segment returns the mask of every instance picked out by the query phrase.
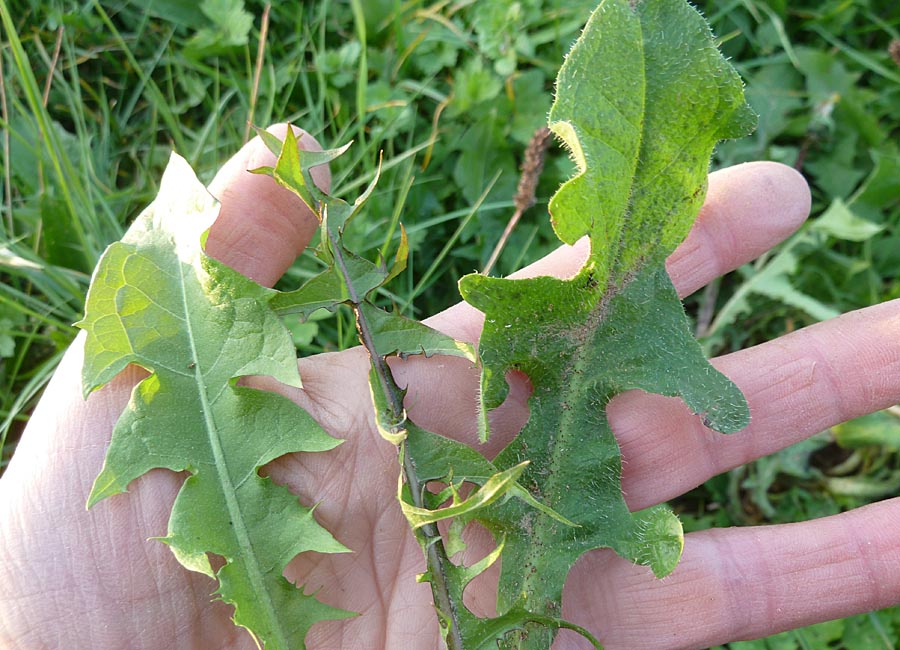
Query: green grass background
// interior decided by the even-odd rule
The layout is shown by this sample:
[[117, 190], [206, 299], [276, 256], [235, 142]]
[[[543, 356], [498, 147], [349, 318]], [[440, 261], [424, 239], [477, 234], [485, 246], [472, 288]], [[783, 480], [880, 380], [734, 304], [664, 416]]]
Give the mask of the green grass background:
[[[4, 468], [30, 410], [75, 332], [92, 268], [103, 250], [153, 196], [171, 148], [185, 156], [205, 181], [246, 140], [248, 125], [290, 120], [313, 133], [327, 147], [355, 140], [351, 151], [333, 165], [335, 193], [350, 199], [372, 178], [380, 151], [384, 151], [384, 173], [352, 245], [373, 255], [396, 244], [402, 220], [411, 239], [410, 270], [381, 297], [412, 317], [423, 317], [457, 301], [456, 278], [483, 267], [512, 211], [519, 164], [530, 135], [545, 121], [557, 69], [595, 0], [343, 0], [273, 3], [244, 0], [79, 2], [0, 0], [3, 21], [0, 82], [2, 187], [0, 208], [0, 438]], [[755, 159], [777, 160], [801, 169], [813, 188], [813, 219], [777, 250], [723, 278], [686, 302], [709, 355], [754, 344], [849, 310], [900, 296], [900, 53], [892, 60], [889, 44], [900, 39], [900, 8], [895, 0], [730, 0], [698, 3], [747, 85], [747, 97], [761, 117], [753, 136], [718, 147], [714, 167]], [[688, 529], [795, 521], [826, 515], [900, 493], [900, 418], [890, 409], [823, 433], [801, 444], [713, 479], [674, 503]], [[900, 608], [784, 633], [766, 640], [729, 644], [734, 649], [893, 648], [900, 643]], [[548, 252], [556, 245], [544, 210], [548, 198], [573, 169], [565, 154], [553, 147], [538, 187], [538, 201], [517, 226], [494, 272], [504, 274]], [[354, 344], [355, 330], [346, 317], [289, 323], [305, 354]], [[294, 288], [317, 267], [302, 257], [282, 282]]]

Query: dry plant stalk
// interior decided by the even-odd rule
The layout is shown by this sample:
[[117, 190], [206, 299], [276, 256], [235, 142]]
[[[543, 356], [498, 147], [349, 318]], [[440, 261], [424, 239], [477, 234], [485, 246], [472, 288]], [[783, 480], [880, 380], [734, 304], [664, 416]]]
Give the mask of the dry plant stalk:
[[550, 142], [550, 128], [542, 127], [535, 132], [526, 149], [525, 158], [521, 167], [521, 174], [516, 194], [513, 199], [516, 209], [506, 226], [489, 259], [481, 274], [488, 275], [496, 262], [514, 228], [517, 224], [525, 210], [534, 205], [536, 188], [543, 168], [546, 151]]
[[892, 40], [888, 47], [888, 52], [895, 63], [900, 67], [900, 40], [894, 39], [896, 40]]

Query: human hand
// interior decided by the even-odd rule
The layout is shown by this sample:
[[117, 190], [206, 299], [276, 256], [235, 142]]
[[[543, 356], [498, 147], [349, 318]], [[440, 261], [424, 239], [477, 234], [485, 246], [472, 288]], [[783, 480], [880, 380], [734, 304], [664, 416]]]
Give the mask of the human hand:
[[[113, 425], [141, 371], [131, 369], [83, 403], [80, 390], [81, 338], [67, 354], [38, 407], [0, 486], [0, 646], [11, 648], [250, 648], [253, 641], [229, 622], [230, 607], [210, 600], [212, 581], [183, 569], [164, 545], [146, 538], [165, 534], [169, 510], [183, 478], [158, 469], [136, 481], [128, 494], [114, 497], [85, 512], [84, 502], [103, 459]], [[767, 633], [900, 602], [900, 501], [892, 500], [826, 519], [793, 525], [706, 531], [686, 536], [684, 558], [671, 576], [663, 580], [604, 549], [586, 554], [572, 573], [564, 595], [564, 617], [593, 631], [607, 648], [693, 648]], [[709, 431], [677, 400], [630, 391], [615, 398], [607, 410], [623, 454], [623, 486], [629, 506], [637, 510], [678, 495], [716, 474], [796, 442], [835, 423], [900, 401], [900, 300], [826, 322], [714, 361], [746, 394], [754, 420], [746, 430], [728, 437]], [[421, 554], [396, 503], [397, 450], [378, 435], [372, 421], [365, 353], [356, 349], [300, 360], [304, 390], [294, 390], [261, 379], [258, 384], [292, 397], [344, 444], [329, 452], [283, 457], [266, 468], [273, 479], [289, 486], [305, 504], [318, 503], [317, 518], [355, 553], [340, 555], [305, 554], [292, 561], [286, 574], [330, 604], [361, 613], [354, 619], [316, 624], [307, 639], [310, 648], [434, 648], [440, 646], [429, 586], [414, 581], [423, 568]], [[786, 167], [760, 162], [712, 174], [706, 205], [690, 235], [668, 262], [671, 277], [682, 296], [765, 251], [798, 227], [808, 212], [809, 196], [802, 179]], [[208, 239], [208, 252], [263, 284], [273, 284], [311, 237], [316, 225], [312, 216], [268, 178], [246, 174], [243, 170], [272, 162], [256, 140], [225, 166], [210, 188], [222, 201], [222, 212]], [[435, 432], [475, 444], [476, 371], [460, 358], [410, 359], [393, 367], [399, 383], [411, 386], [407, 400], [411, 419]], [[528, 380], [514, 376], [508, 401], [493, 413], [491, 450], [497, 451], [512, 438], [527, 418]], [[476, 340], [482, 323], [479, 313], [462, 303], [430, 319], [429, 324], [458, 338]], [[579, 268], [584, 246], [566, 247], [524, 271], [566, 276]], [[485, 613], [491, 610], [490, 575], [469, 588], [470, 606]], [[579, 647], [583, 640], [564, 630], [555, 647]], [[472, 540], [473, 555], [488, 541]]]

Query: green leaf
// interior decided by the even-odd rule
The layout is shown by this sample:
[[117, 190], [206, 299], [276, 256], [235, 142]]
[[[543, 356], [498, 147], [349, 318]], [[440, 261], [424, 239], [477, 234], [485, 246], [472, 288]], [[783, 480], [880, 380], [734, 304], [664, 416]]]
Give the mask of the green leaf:
[[15, 324], [11, 317], [0, 317], [0, 360], [10, 358], [15, 354], [16, 341], [13, 335]]
[[627, 2], [606, 0], [594, 13], [586, 28], [592, 37], [582, 36], [559, 73], [556, 99], [550, 113], [550, 127], [568, 146], [579, 172], [552, 197], [550, 207], [558, 237], [570, 245], [583, 235], [590, 236], [597, 283], [604, 286], [609, 279], [620, 283], [639, 261], [668, 254], [685, 237], [704, 198], [710, 151], [718, 140], [746, 135], [755, 126], [755, 116], [744, 100], [741, 82], [731, 66], [719, 55], [705, 21], [682, 0], [637, 3], [632, 9]]
[[900, 411], [895, 407], [885, 411], [881, 411], [863, 416], [832, 427], [832, 432], [837, 443], [844, 448], [855, 449], [876, 445], [890, 451], [900, 451]]
[[203, 0], [199, 5], [200, 12], [211, 22], [210, 26], [199, 29], [189, 41], [186, 49], [196, 56], [208, 55], [247, 45], [249, 40], [249, 34], [253, 26], [253, 15], [246, 10], [243, 0]]
[[489, 477], [483, 484], [465, 499], [459, 500], [458, 495], [454, 490], [454, 503], [446, 507], [437, 509], [430, 509], [413, 506], [401, 498], [400, 502], [405, 516], [414, 530], [428, 524], [452, 518], [468, 515], [497, 501], [511, 490], [527, 464], [527, 461]]
[[400, 243], [393, 262], [387, 276], [384, 281], [385, 285], [398, 276], [406, 269], [407, 265], [409, 250], [409, 240], [405, 228], [400, 223]]
[[841, 198], [835, 198], [827, 210], [813, 223], [813, 228], [839, 239], [857, 242], [867, 240], [882, 231], [884, 227], [860, 217], [855, 214]]
[[[351, 297], [341, 270], [332, 263], [327, 269], [309, 280], [296, 290], [277, 294], [271, 301], [272, 308], [279, 314], [299, 314], [303, 320], [317, 310], [323, 308], [333, 311], [340, 304], [350, 304]], [[344, 269], [352, 281], [353, 285], [362, 295], [366, 295], [383, 284], [387, 271], [378, 267], [370, 261], [348, 252], [344, 260]]]
[[308, 151], [299, 149], [298, 141], [292, 127], [288, 127], [283, 141], [272, 134], [260, 128], [255, 129], [258, 135], [270, 151], [278, 156], [275, 167], [261, 167], [250, 171], [273, 177], [277, 183], [298, 196], [314, 213], [318, 215], [318, 204], [325, 196], [313, 182], [310, 172], [312, 167], [329, 163], [345, 152], [349, 147], [351, 142], [336, 150]]
[[[156, 467], [189, 472], [174, 504], [165, 541], [183, 566], [219, 579], [218, 597], [235, 606], [234, 622], [248, 629], [266, 648], [303, 648], [306, 631], [317, 621], [343, 618], [350, 615], [316, 600], [282, 578], [285, 565], [299, 553], [312, 550], [329, 554], [348, 551], [315, 521], [312, 509], [301, 506], [293, 493], [258, 474], [259, 467], [287, 453], [325, 451], [340, 443], [326, 434], [310, 416], [285, 397], [237, 385], [238, 378], [250, 375], [269, 375], [289, 385], [300, 386], [293, 342], [269, 304], [275, 294], [205, 255], [200, 245], [219, 208], [184, 160], [173, 154], [157, 198], [140, 216], [121, 241], [110, 246], [99, 263], [88, 295], [85, 319], [77, 325], [87, 331], [83, 380], [86, 394], [112, 380], [126, 365], [137, 364], [152, 373], [135, 387], [131, 400], [116, 425], [105, 462], [88, 499], [88, 506], [127, 489], [130, 482]], [[226, 564], [214, 575], [207, 554], [222, 556]]]
[[[744, 101], [740, 79], [718, 52], [705, 21], [684, 1], [634, 2], [607, 0], [597, 8], [560, 72], [549, 124], [569, 149], [578, 171], [550, 201], [553, 225], [561, 240], [570, 244], [587, 235], [592, 249], [583, 269], [569, 281], [546, 277], [513, 281], [470, 274], [460, 281], [462, 297], [486, 314], [480, 346], [484, 402], [493, 409], [507, 396], [506, 372], [512, 368], [526, 372], [534, 387], [528, 423], [516, 439], [493, 460], [501, 472], [529, 459], [520, 481], [539, 501], [579, 526], [564, 527], [513, 499], [489, 506], [479, 518], [504, 543], [498, 612], [514, 611], [524, 601], [533, 614], [557, 618], [560, 612], [562, 588], [571, 565], [587, 550], [609, 546], [624, 557], [649, 566], [658, 577], [670, 573], [681, 553], [681, 523], [664, 505], [631, 514], [621, 493], [621, 456], [605, 415], [606, 404], [617, 394], [633, 388], [681, 398], [709, 426], [724, 433], [742, 429], [750, 418], [740, 390], [709, 365], [691, 334], [684, 311], [665, 269], [665, 259], [686, 236], [704, 199], [709, 158], [717, 140], [741, 136], [752, 129], [755, 116]], [[508, 642], [530, 647], [549, 647], [550, 638], [534, 630]]]
[[476, 358], [474, 348], [469, 344], [456, 340], [421, 323], [397, 314], [391, 314], [368, 303], [362, 303], [359, 307], [374, 336], [377, 352], [383, 356], [397, 355], [401, 357], [418, 354], [429, 356], [436, 354], [463, 357], [475, 362]]

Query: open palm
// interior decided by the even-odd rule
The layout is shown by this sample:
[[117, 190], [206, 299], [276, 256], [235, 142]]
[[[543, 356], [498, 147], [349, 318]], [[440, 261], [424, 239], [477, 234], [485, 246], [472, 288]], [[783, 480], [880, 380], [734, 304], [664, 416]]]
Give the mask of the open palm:
[[[252, 648], [248, 634], [229, 623], [230, 607], [211, 600], [212, 581], [183, 569], [163, 544], [147, 538], [165, 535], [169, 510], [183, 478], [157, 469], [134, 483], [129, 494], [110, 498], [86, 513], [84, 503], [103, 458], [113, 425], [141, 371], [132, 368], [84, 403], [80, 396], [81, 338], [66, 354], [0, 483], [0, 645], [5, 648]], [[604, 549], [588, 553], [576, 565], [564, 591], [564, 617], [590, 629], [609, 648], [698, 648], [900, 603], [900, 500], [891, 500], [838, 516], [792, 525], [703, 531], [686, 536], [684, 558], [671, 576], [663, 580]], [[677, 400], [632, 391], [615, 397], [607, 410], [623, 454], [623, 486], [629, 506], [636, 510], [675, 497], [719, 473], [792, 444], [831, 425], [900, 402], [900, 300], [842, 317], [713, 361], [746, 393], [753, 419], [747, 430], [727, 437], [708, 430]], [[429, 587], [414, 580], [425, 564], [396, 501], [398, 467], [395, 448], [378, 436], [372, 421], [365, 353], [355, 349], [301, 360], [304, 390], [291, 389], [260, 378], [257, 383], [292, 397], [344, 444], [329, 452], [289, 456], [270, 464], [267, 473], [296, 492], [304, 504], [318, 503], [317, 518], [354, 553], [339, 555], [304, 554], [292, 562], [287, 574], [329, 604], [361, 613], [350, 620], [316, 624], [306, 639], [310, 648], [387, 649], [441, 647]], [[788, 167], [756, 162], [712, 174], [706, 204], [689, 237], [667, 262], [670, 275], [682, 296], [762, 253], [797, 229], [809, 210], [806, 183]], [[245, 169], [271, 163], [263, 146], [255, 139], [224, 167], [210, 188], [223, 207], [207, 243], [209, 253], [263, 284], [273, 284], [306, 244], [317, 226], [310, 214], [268, 178], [246, 174]], [[412, 420], [438, 433], [475, 444], [477, 371], [461, 359], [436, 357], [399, 362], [393, 367], [399, 383], [409, 385], [407, 404]], [[509, 398], [492, 416], [494, 453], [510, 441], [527, 419], [528, 379], [514, 375]], [[482, 324], [478, 312], [462, 303], [428, 320], [429, 324], [458, 338], [476, 341]], [[585, 252], [578, 246], [561, 249], [521, 273], [568, 276], [577, 270]], [[491, 613], [491, 575], [471, 585], [466, 597], [473, 610]], [[586, 647], [578, 636], [563, 631], [554, 647]], [[489, 542], [475, 530], [470, 548], [475, 555]]]

